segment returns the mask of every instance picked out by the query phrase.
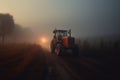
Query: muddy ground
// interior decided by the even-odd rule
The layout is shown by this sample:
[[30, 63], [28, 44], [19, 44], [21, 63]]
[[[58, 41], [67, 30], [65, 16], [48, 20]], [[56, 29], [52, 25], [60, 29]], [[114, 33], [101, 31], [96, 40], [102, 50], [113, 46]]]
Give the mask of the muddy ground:
[[[0, 80], [114, 80], [118, 79], [119, 80], [119, 67], [120, 69], [119, 62], [119, 53], [117, 56], [117, 54], [105, 56], [101, 55], [97, 56], [92, 53], [97, 53], [97, 50], [96, 52], [88, 51], [81, 51], [79, 56], [66, 55], [64, 56], [57, 56], [52, 54], [48, 51], [44, 49], [38, 45], [32, 44], [13, 44], [15, 45], [10, 45], [0, 46]], [[86, 52], [86, 54], [82, 55], [81, 54]]]

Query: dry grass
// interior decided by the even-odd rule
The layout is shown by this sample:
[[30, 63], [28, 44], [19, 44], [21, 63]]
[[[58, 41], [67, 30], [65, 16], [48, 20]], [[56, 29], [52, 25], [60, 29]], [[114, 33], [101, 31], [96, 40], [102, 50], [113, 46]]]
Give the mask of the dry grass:
[[45, 72], [46, 71], [44, 71], [46, 67], [44, 53], [42, 49], [39, 45], [33, 44], [6, 44], [3, 46], [4, 45], [0, 45], [0, 75], [1, 75], [0, 79], [27, 79], [40, 78], [38, 79], [43, 78], [43, 76]]

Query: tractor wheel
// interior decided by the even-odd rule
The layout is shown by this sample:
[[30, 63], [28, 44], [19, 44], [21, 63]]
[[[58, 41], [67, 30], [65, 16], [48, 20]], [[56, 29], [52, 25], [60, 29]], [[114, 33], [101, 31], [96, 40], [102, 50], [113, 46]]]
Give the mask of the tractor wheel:
[[62, 48], [61, 44], [57, 44], [56, 49], [55, 47], [55, 51], [56, 55], [61, 56], [62, 54]]

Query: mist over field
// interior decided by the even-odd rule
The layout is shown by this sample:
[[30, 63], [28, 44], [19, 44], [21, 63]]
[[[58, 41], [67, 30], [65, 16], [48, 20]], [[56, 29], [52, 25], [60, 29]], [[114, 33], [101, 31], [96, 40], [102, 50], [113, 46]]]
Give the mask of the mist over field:
[[119, 62], [120, 64], [120, 0], [0, 0], [0, 80], [119, 80], [120, 67]]
[[[74, 0], [76, 1], [68, 0], [50, 0], [52, 1], [46, 0], [47, 1], [38, 0], [32, 1], [34, 0], [28, 0], [14, 1], [16, 0], [9, 1], [5, 0], [0, 2], [1, 7], [0, 8], [0, 12], [3, 13], [9, 13], [14, 17], [15, 23], [21, 25], [21, 28], [27, 30], [26, 33], [29, 32], [28, 34], [34, 38], [30, 38], [33, 39], [35, 39], [42, 35], [42, 36], [46, 35], [52, 38], [52, 32], [55, 28], [60, 29], [72, 29], [72, 35], [78, 38], [100, 37], [113, 36], [119, 36], [120, 34], [120, 14], [119, 16], [120, 10], [119, 11], [120, 6], [119, 5], [120, 1], [109, 0], [103, 1], [105, 0], [90, 0], [92, 1], [86, 0]], [[28, 31], [30, 30], [31, 32]], [[35, 40], [30, 40], [33, 41]]]

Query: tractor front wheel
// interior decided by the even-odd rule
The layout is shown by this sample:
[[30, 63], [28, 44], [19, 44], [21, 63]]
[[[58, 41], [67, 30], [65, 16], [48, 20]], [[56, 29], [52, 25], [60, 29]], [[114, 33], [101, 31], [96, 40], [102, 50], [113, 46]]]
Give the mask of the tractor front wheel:
[[63, 55], [62, 54], [62, 48], [61, 44], [57, 44], [55, 49], [55, 53], [59, 56]]

